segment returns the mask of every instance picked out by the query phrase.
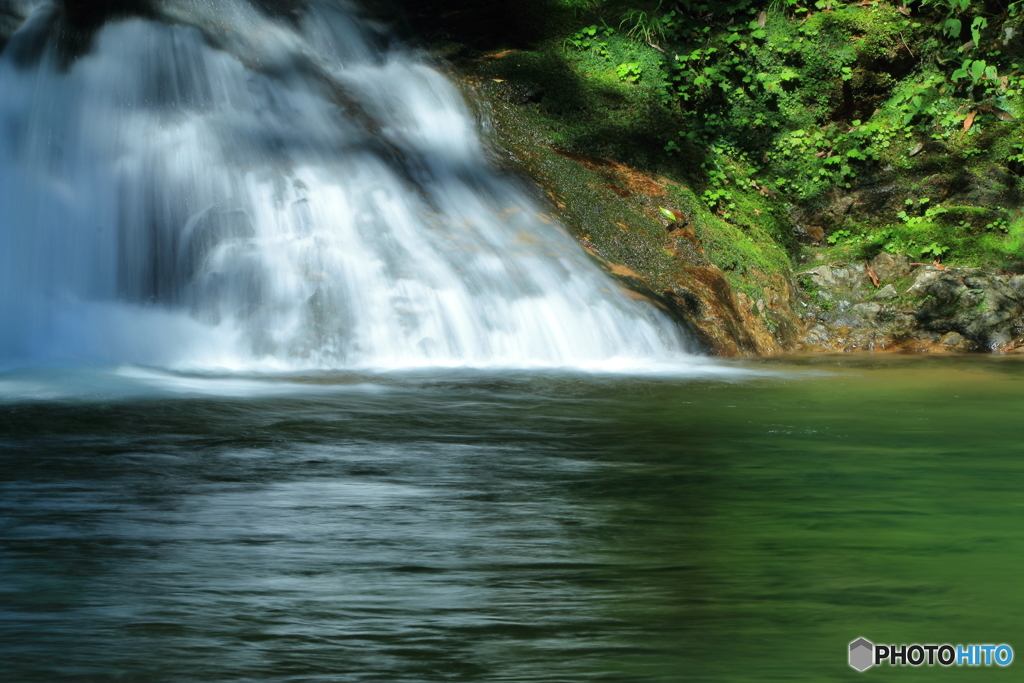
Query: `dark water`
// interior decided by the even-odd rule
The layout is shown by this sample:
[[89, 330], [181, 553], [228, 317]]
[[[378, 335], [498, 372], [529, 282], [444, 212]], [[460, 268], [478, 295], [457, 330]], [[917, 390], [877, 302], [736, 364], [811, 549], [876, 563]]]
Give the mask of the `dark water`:
[[[39, 377], [0, 375], [8, 397], [0, 406], [0, 678], [5, 681], [684, 681], [1019, 680], [1020, 661], [1007, 668], [877, 668], [860, 675], [846, 665], [846, 644], [861, 635], [877, 642], [1007, 643], [1024, 654], [1024, 400], [1024, 363], [1009, 359], [828, 359], [742, 366], [764, 374], [690, 379], [512, 375], [366, 378], [330, 377], [256, 383], [170, 378], [179, 388], [140, 394], [114, 389], [88, 397], [26, 390]], [[220, 397], [196, 393], [208, 383]]]

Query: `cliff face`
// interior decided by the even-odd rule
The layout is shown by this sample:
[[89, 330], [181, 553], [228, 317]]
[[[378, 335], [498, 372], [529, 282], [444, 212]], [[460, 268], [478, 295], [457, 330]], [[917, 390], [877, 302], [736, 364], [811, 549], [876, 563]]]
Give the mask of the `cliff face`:
[[[502, 82], [477, 76], [464, 80], [467, 88], [486, 114], [499, 162], [531, 178], [546, 197], [551, 214], [563, 223], [605, 270], [635, 295], [668, 312], [681, 322], [710, 354], [725, 356], [770, 355], [787, 352], [1024, 352], [1024, 276], [996, 269], [916, 261], [907, 255], [879, 252], [871, 258], [828, 244], [822, 222], [835, 234], [850, 213], [865, 211], [863, 196], [836, 193], [832, 204], [807, 214], [758, 192], [751, 200], [754, 220], [744, 225], [740, 212], [729, 222], [709, 211], [689, 187], [660, 175], [643, 173], [620, 162], [560, 148]], [[773, 228], [788, 230], [793, 238], [804, 243], [787, 253]], [[990, 197], [974, 186], [983, 203], [997, 204], [1007, 190], [989, 187]], [[901, 200], [915, 185], [896, 182], [884, 189]]]
[[[533, 180], [545, 198], [551, 214], [564, 224], [591, 255], [633, 295], [665, 310], [679, 320], [709, 353], [727, 356], [773, 354], [794, 347], [804, 327], [794, 308], [798, 295], [789, 270], [789, 257], [773, 236], [760, 226], [728, 224], [710, 212], [689, 187], [664, 176], [641, 172], [615, 160], [560, 148], [529, 110], [516, 104], [514, 88], [479, 75], [464, 81], [492, 125], [490, 131], [499, 162]], [[725, 271], [718, 262], [732, 263], [733, 269]]]

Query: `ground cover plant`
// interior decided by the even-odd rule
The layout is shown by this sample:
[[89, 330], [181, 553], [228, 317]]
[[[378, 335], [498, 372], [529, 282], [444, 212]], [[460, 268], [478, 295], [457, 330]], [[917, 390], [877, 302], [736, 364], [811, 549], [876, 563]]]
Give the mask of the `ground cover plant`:
[[[1024, 112], [1024, 3], [972, 0], [756, 1], [562, 0], [534, 6], [537, 40], [491, 66], [494, 74], [521, 85], [535, 110], [565, 147], [614, 158], [674, 178], [693, 188], [710, 214], [739, 225], [765, 222], [760, 216], [784, 211], [822, 231], [808, 240], [832, 255], [862, 258], [884, 250], [922, 260], [948, 260], [961, 264], [1016, 269], [1024, 251], [1024, 221], [1019, 210], [1019, 177], [1024, 169], [1024, 142], [1019, 121]], [[794, 256], [797, 250], [780, 233], [775, 241]]]

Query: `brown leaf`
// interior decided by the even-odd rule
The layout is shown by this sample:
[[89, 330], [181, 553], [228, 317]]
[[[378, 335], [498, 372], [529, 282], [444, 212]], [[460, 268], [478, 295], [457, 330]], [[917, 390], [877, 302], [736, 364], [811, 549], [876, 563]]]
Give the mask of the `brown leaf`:
[[758, 16], [757, 22], [759, 27], [763, 29], [766, 24], [767, 18], [767, 11], [762, 11]]
[[508, 49], [503, 51], [491, 54], [485, 55], [474, 61], [480, 61], [494, 59], [500, 59], [513, 54], [521, 52], [521, 50], [512, 49]]
[[913, 149], [909, 154], [910, 158], [914, 156], [921, 152], [924, 146], [924, 142], [919, 142]]
[[869, 266], [867, 269], [867, 273], [873, 284], [876, 288], [879, 287], [880, 283], [879, 279], [877, 275], [873, 269]]
[[898, 11], [906, 16], [911, 16], [911, 13], [909, 9], [905, 5], [901, 5], [897, 7]]
[[964, 133], [970, 130], [972, 126], [977, 113], [976, 111], [971, 111], [967, 116], [963, 123]]

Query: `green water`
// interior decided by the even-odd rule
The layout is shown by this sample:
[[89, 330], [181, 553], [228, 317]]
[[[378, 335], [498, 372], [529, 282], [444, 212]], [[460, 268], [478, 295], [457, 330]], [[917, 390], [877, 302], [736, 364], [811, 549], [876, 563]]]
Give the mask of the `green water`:
[[1005, 643], [1024, 653], [1024, 454], [1021, 448], [1024, 362], [1003, 358], [837, 357], [725, 366], [728, 373], [692, 378], [514, 374], [253, 379], [251, 385], [175, 376], [159, 391], [112, 385], [94, 393], [37, 389], [53, 379], [10, 373], [0, 378], [8, 393], [0, 406], [0, 676], [3, 680], [190, 681], [669, 681], [1020, 680], [1019, 667], [876, 667], [862, 674], [847, 666], [847, 644], [861, 635], [877, 643]]

